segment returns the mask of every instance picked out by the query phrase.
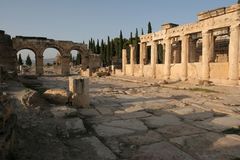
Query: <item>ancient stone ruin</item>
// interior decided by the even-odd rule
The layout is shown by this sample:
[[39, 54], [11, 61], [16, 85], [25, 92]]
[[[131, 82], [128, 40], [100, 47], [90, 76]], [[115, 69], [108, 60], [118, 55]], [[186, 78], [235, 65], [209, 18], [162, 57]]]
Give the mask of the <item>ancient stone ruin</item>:
[[219, 84], [226, 84], [239, 85], [239, 75], [240, 71], [239, 66], [240, 46], [239, 48], [240, 26], [239, 16], [240, 4], [236, 4], [231, 6], [199, 13], [197, 22], [196, 23], [181, 25], [169, 23], [162, 25], [160, 31], [142, 36], [140, 38], [140, 55], [136, 55], [135, 46], [130, 46], [130, 51], [123, 50], [122, 55], [122, 74], [139, 77], [146, 77], [162, 79], [178, 79], [183, 81], [188, 80], [212, 81]]
[[[0, 31], [0, 160], [154, 160], [240, 160], [240, 92], [239, 88], [240, 24], [240, 4], [230, 6], [198, 14], [198, 21], [192, 24], [180, 25], [169, 23], [162, 25], [160, 31], [141, 36], [140, 47], [140, 55], [136, 54], [136, 46], [132, 45], [122, 51], [122, 69], [114, 66], [100, 67], [101, 63], [100, 57], [88, 50], [86, 45], [69, 41], [62, 41], [39, 37], [27, 37], [19, 36], [12, 38], [3, 31]], [[22, 49], [30, 49], [35, 53], [36, 61], [36, 75], [29, 75], [24, 72], [18, 73], [17, 52]], [[48, 66], [43, 64], [43, 52], [48, 47], [55, 48], [60, 52], [55, 61], [61, 68], [61, 75], [44, 75], [44, 71]], [[74, 65], [70, 61], [71, 50], [77, 50], [81, 55], [81, 65]], [[70, 74], [73, 69], [78, 70], [77, 74]], [[210, 81], [215, 83], [210, 85]]]

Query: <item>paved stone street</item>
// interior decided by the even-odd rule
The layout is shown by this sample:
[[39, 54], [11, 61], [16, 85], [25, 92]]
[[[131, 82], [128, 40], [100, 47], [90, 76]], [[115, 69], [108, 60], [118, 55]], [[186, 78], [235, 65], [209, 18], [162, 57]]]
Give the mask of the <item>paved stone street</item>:
[[[165, 85], [158, 84], [157, 82], [140, 79], [135, 81], [130, 77], [109, 77], [105, 78], [90, 78], [90, 97], [91, 99], [89, 108], [76, 109], [66, 105], [60, 105], [48, 104], [43, 107], [39, 107], [25, 110], [19, 118], [19, 127], [21, 140], [18, 146], [19, 150], [19, 159], [54, 159], [73, 160], [82, 159], [87, 160], [91, 159], [106, 160], [124, 159], [145, 160], [237, 160], [240, 156], [240, 138], [239, 134], [240, 118], [239, 114], [240, 100], [240, 92], [239, 88], [215, 86], [203, 87], [182, 83], [184, 82]], [[67, 78], [61, 77], [43, 77], [39, 79], [43, 88], [67, 88]], [[38, 146], [30, 145], [36, 143], [40, 144]], [[14, 95], [21, 95], [16, 91]]]

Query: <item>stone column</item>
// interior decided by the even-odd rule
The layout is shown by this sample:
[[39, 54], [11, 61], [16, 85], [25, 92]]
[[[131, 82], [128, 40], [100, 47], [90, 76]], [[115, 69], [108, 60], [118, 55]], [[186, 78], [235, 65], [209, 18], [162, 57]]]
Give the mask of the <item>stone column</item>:
[[136, 61], [136, 50], [135, 46], [131, 45], [130, 46], [130, 61], [131, 71], [131, 75], [134, 76], [134, 65]]
[[211, 43], [210, 44], [210, 49], [211, 51], [209, 57], [209, 62], [215, 62], [216, 57], [215, 48], [215, 37], [212, 35], [210, 38]]
[[62, 75], [69, 75], [70, 73], [70, 66], [69, 65], [70, 61], [70, 57], [68, 55], [64, 55], [62, 56], [61, 57], [61, 61]]
[[213, 52], [212, 43], [213, 43], [212, 40], [212, 33], [209, 31], [205, 31], [203, 32], [202, 33], [202, 80], [204, 81], [208, 81], [210, 77], [210, 70], [209, 61], [210, 61], [209, 57], [212, 53]]
[[192, 63], [196, 62], [196, 56], [197, 58], [196, 51], [196, 44], [197, 40], [191, 39], [189, 43], [189, 53], [188, 51], [189, 55], [188, 58], [189, 56], [189, 62]]
[[146, 43], [140, 43], [140, 70], [142, 78], [144, 75], [144, 59], [145, 55], [144, 57], [146, 50]]
[[229, 77], [229, 82], [234, 85], [238, 84], [239, 76], [239, 62], [238, 64], [240, 49], [240, 42], [239, 38], [240, 34], [240, 30], [239, 25], [235, 25], [230, 27], [230, 35], [229, 52]]
[[171, 41], [169, 38], [165, 40], [165, 57], [164, 72], [164, 79], [166, 79], [166, 80], [170, 78], [170, 71], [171, 57]]
[[69, 77], [69, 90], [71, 93], [70, 98], [73, 106], [82, 107], [88, 107], [89, 105], [90, 100], [89, 99], [89, 80], [90, 79], [77, 76], [72, 76], [74, 77]]
[[122, 69], [123, 75], [126, 75], [126, 71], [127, 57], [127, 50], [126, 49], [122, 49]]
[[41, 55], [36, 55], [36, 74], [40, 76], [44, 74], [43, 65], [44, 65], [43, 62], [43, 56]]
[[152, 41], [151, 46], [151, 61], [152, 75], [153, 78], [156, 78], [156, 70], [157, 56], [157, 42], [156, 41]]
[[189, 46], [189, 37], [188, 35], [184, 35], [183, 37], [182, 35], [182, 42], [181, 46], [182, 44], [181, 49], [182, 47], [181, 52], [181, 62], [182, 70], [181, 79], [182, 81], [186, 81], [187, 80], [188, 72], [187, 74], [188, 62]]

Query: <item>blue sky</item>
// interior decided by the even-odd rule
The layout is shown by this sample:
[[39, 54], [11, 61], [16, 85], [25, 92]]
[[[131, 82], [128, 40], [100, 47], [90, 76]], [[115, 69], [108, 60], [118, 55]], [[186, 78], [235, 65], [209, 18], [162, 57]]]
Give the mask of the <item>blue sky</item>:
[[65, 40], [71, 40], [77, 42], [87, 41], [92, 37], [95, 39], [107, 38], [108, 34], [111, 37], [115, 37], [119, 35], [119, 31], [122, 29], [125, 37], [129, 37], [129, 33], [131, 32], [135, 33], [136, 28], [138, 28], [140, 33], [142, 27], [146, 33], [148, 20], [152, 22], [153, 31], [157, 31], [162, 23], [170, 22], [182, 24], [196, 21], [196, 16], [198, 12], [225, 6], [228, 6], [237, 2], [237, 0], [0, 0], [0, 30], [4, 30], [9, 34], [13, 36], [19, 35], [30, 36], [42, 36], [54, 39]]

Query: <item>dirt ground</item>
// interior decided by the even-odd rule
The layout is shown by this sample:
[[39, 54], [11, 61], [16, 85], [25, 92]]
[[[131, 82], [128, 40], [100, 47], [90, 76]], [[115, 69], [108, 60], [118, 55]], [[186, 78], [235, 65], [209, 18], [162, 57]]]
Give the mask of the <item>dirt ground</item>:
[[167, 84], [160, 84], [153, 80], [140, 79], [136, 80], [131, 77], [114, 77], [90, 78], [90, 98], [91, 100], [89, 108], [75, 108], [71, 106], [36, 102], [34, 107], [25, 107], [21, 102], [24, 94], [30, 91], [26, 87], [34, 89], [41, 94], [45, 89], [56, 88], [68, 89], [68, 77], [40, 77], [36, 79], [21, 79], [26, 84], [24, 86], [17, 82], [9, 82], [9, 86], [8, 93], [16, 97], [16, 110], [18, 117], [18, 121], [16, 151], [15, 160], [22, 160], [125, 160], [129, 159], [140, 160], [235, 160], [240, 159], [240, 91], [237, 87], [212, 86], [204, 87], [182, 82]]

